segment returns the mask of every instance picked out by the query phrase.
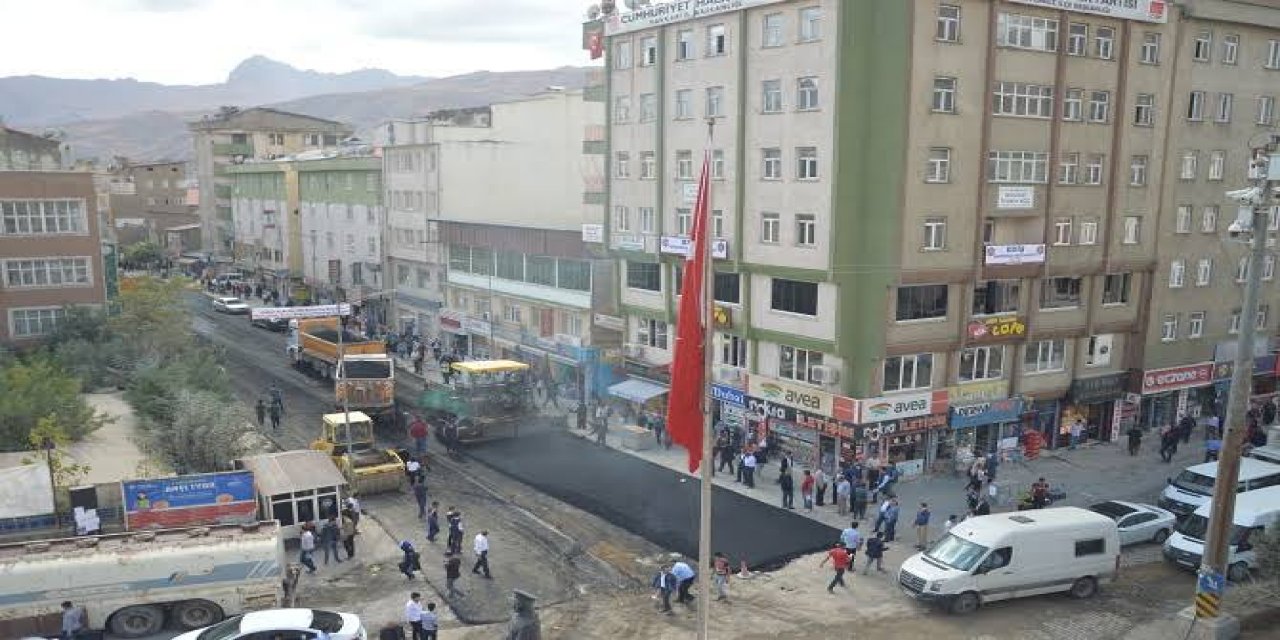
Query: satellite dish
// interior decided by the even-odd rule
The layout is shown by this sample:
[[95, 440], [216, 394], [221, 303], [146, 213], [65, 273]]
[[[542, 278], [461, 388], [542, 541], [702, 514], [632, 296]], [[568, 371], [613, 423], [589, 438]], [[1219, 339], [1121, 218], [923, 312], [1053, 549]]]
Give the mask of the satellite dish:
[[589, 7], [586, 14], [588, 20], [595, 20], [599, 18], [602, 12], [600, 5], [596, 4]]

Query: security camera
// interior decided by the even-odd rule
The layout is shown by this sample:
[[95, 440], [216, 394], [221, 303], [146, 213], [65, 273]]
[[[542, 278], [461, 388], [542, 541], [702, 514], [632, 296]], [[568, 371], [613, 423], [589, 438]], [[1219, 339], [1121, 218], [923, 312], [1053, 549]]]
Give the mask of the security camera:
[[1262, 189], [1256, 186], [1243, 189], [1229, 191], [1225, 192], [1226, 197], [1240, 204], [1247, 205], [1257, 205], [1262, 195]]

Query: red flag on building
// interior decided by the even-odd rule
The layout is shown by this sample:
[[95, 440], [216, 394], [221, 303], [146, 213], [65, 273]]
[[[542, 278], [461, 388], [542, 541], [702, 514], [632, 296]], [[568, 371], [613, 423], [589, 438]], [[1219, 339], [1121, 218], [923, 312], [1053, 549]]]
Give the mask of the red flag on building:
[[593, 31], [588, 36], [588, 48], [590, 52], [590, 58], [593, 60], [603, 57], [603, 33], [600, 31]]
[[690, 473], [696, 472], [702, 461], [704, 420], [702, 404], [706, 396], [705, 359], [707, 345], [706, 308], [704, 281], [709, 242], [709, 192], [710, 150], [704, 152], [704, 160], [699, 180], [689, 250], [685, 260], [678, 312], [674, 357], [671, 367], [671, 385], [668, 399], [667, 418], [667, 429], [673, 442], [685, 448], [688, 453], [688, 466]]

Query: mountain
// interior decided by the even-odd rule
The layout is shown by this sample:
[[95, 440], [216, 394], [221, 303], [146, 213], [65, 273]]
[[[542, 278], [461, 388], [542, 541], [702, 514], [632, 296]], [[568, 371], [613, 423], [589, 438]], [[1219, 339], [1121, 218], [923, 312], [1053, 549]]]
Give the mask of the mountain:
[[[385, 88], [371, 91], [332, 93], [267, 104], [255, 101], [237, 103], [242, 107], [258, 105], [351, 123], [362, 138], [370, 139], [369, 129], [388, 119], [421, 116], [438, 109], [481, 106], [534, 94], [552, 85], [575, 89], [584, 86], [589, 68], [565, 67], [551, 70], [508, 72], [478, 72], [426, 81], [409, 86]], [[52, 124], [66, 135], [76, 158], [108, 158], [116, 154], [137, 160], [188, 159], [191, 154], [191, 143], [186, 123], [213, 109], [170, 111], [140, 111], [119, 117]], [[251, 78], [271, 69], [256, 64], [244, 72]]]
[[261, 56], [252, 56], [233, 68], [225, 83], [208, 85], [166, 85], [129, 79], [111, 80], [62, 79], [39, 76], [17, 76], [0, 78], [0, 113], [7, 125], [19, 128], [38, 128], [75, 122], [120, 117], [147, 111], [192, 111], [214, 109], [221, 105], [276, 102], [322, 94], [366, 91], [417, 84], [429, 78], [396, 75], [382, 69], [368, 69], [338, 74], [304, 70]]

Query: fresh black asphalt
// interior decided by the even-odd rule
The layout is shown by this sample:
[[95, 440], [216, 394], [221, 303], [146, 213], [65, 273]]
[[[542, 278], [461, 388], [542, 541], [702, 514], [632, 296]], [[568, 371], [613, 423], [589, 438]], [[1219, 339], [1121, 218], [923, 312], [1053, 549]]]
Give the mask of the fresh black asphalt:
[[[692, 558], [697, 556], [699, 489], [698, 479], [566, 433], [543, 431], [469, 447], [467, 455], [567, 503], [597, 515], [656, 544]], [[827, 548], [838, 540], [839, 530], [802, 516], [719, 487], [713, 487], [712, 540], [714, 550], [724, 552], [735, 566], [744, 559], [752, 569], [772, 569], [798, 556]]]

